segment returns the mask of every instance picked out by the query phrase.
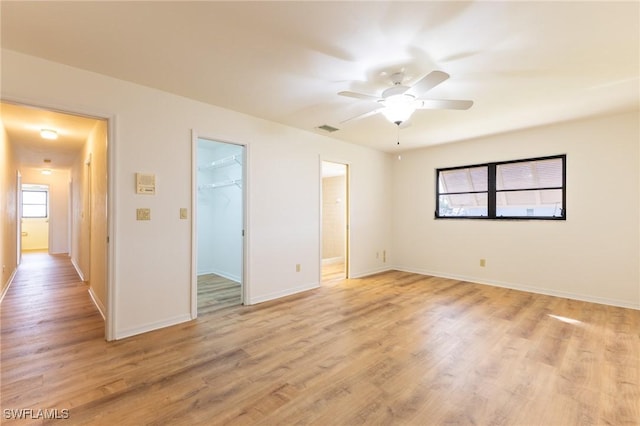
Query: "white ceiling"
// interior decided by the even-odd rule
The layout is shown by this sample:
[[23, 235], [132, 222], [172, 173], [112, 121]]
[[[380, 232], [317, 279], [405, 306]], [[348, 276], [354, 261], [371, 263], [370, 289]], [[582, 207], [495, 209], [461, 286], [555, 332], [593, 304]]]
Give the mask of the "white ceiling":
[[[326, 124], [341, 128], [329, 136], [391, 152], [600, 114], [639, 108], [640, 2], [619, 2], [363, 2], [24, 2], [1, 1], [2, 47], [156, 88], [284, 124], [327, 135], [315, 127]], [[431, 99], [474, 99], [474, 106], [466, 111], [419, 110], [413, 115], [411, 126], [400, 130], [400, 146], [396, 146], [397, 128], [380, 114], [343, 124], [344, 120], [371, 109], [371, 102], [343, 97], [336, 92], [351, 90], [379, 95], [390, 84], [388, 74], [403, 70], [410, 85], [433, 70], [444, 70], [452, 77], [427, 93]]]

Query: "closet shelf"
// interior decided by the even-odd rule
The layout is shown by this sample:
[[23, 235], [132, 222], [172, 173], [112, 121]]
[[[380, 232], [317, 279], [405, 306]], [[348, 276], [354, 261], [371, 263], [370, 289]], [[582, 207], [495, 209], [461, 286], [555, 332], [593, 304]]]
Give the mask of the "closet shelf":
[[199, 167], [199, 170], [203, 171], [204, 170], [210, 170], [237, 164], [237, 165], [241, 165], [241, 159], [242, 159], [241, 155], [233, 155], [231, 156], [222, 158], [214, 161], [204, 166]]
[[242, 179], [232, 179], [234, 180], [230, 180], [219, 182], [208, 184], [204, 184], [199, 186], [199, 189], [213, 189], [231, 186], [236, 186], [241, 189], [242, 183]]

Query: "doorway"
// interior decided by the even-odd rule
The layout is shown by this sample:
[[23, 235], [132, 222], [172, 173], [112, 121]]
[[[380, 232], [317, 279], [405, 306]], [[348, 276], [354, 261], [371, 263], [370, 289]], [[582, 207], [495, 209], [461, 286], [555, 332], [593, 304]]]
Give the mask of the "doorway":
[[228, 307], [243, 304], [245, 299], [244, 276], [245, 190], [245, 170], [246, 146], [203, 138], [195, 138], [195, 204], [194, 209], [195, 231], [195, 278], [196, 312], [192, 312], [192, 317], [214, 312]]
[[322, 161], [321, 168], [322, 172], [321, 199], [322, 234], [321, 267], [321, 274], [322, 282], [328, 282], [348, 278], [349, 252], [349, 217], [348, 213], [349, 207], [348, 168], [347, 164], [326, 161]]
[[49, 251], [49, 185], [24, 183], [21, 186], [18, 198], [21, 202], [19, 209], [21, 213], [20, 220], [21, 237], [20, 242], [21, 251]]
[[[110, 211], [108, 206], [109, 186], [109, 166], [111, 123], [105, 118], [6, 101], [2, 101], [3, 122], [7, 143], [11, 144], [15, 154], [11, 167], [16, 169], [17, 180], [15, 213], [17, 268], [20, 268], [22, 251], [35, 250], [45, 251], [44, 255], [64, 262], [76, 271], [82, 281], [86, 282], [88, 291], [95, 305], [105, 321], [105, 338], [113, 338], [110, 312], [113, 306], [109, 302], [109, 246], [108, 235]], [[40, 230], [34, 229], [32, 225], [39, 225]], [[12, 226], [8, 222], [2, 226]]]

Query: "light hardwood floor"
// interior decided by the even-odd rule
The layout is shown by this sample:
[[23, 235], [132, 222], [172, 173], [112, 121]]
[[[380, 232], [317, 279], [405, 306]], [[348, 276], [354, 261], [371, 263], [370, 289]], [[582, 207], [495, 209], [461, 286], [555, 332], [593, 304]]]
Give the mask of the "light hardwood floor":
[[218, 310], [241, 304], [241, 285], [238, 283], [215, 274], [207, 274], [198, 276], [198, 315], [206, 315]]
[[192, 322], [110, 343], [102, 339], [103, 322], [91, 304], [85, 287], [72, 272], [66, 259], [50, 258], [43, 273], [26, 261], [1, 305], [1, 409], [68, 409], [70, 418], [64, 424], [177, 425], [259, 424], [268, 425], [314, 424], [319, 425], [383, 424], [388, 425], [635, 425], [640, 420], [640, 311], [612, 307], [401, 272], [389, 272], [363, 279], [337, 280], [318, 289], [276, 301], [215, 311]]
[[333, 263], [322, 265], [322, 269], [321, 274], [323, 284], [324, 282], [333, 281], [339, 279], [344, 279], [346, 275], [345, 269], [345, 265], [342, 261], [337, 263]]

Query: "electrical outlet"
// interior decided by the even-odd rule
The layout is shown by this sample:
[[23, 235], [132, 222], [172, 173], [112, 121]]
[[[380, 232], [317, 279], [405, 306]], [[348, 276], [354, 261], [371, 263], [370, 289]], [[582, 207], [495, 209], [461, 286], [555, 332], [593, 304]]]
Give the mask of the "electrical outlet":
[[150, 208], [139, 208], [137, 209], [136, 210], [136, 219], [139, 221], [149, 221], [150, 219]]
[[386, 250], [383, 250], [383, 263], [386, 263]]
[[180, 208], [180, 219], [187, 219], [188, 217], [188, 212], [187, 208]]
[[486, 259], [480, 259], [480, 267], [485, 267], [486, 265]]
[[300, 264], [296, 264], [296, 272], [300, 272], [301, 270], [301, 266]]
[[379, 259], [379, 252], [376, 252], [376, 259]]

